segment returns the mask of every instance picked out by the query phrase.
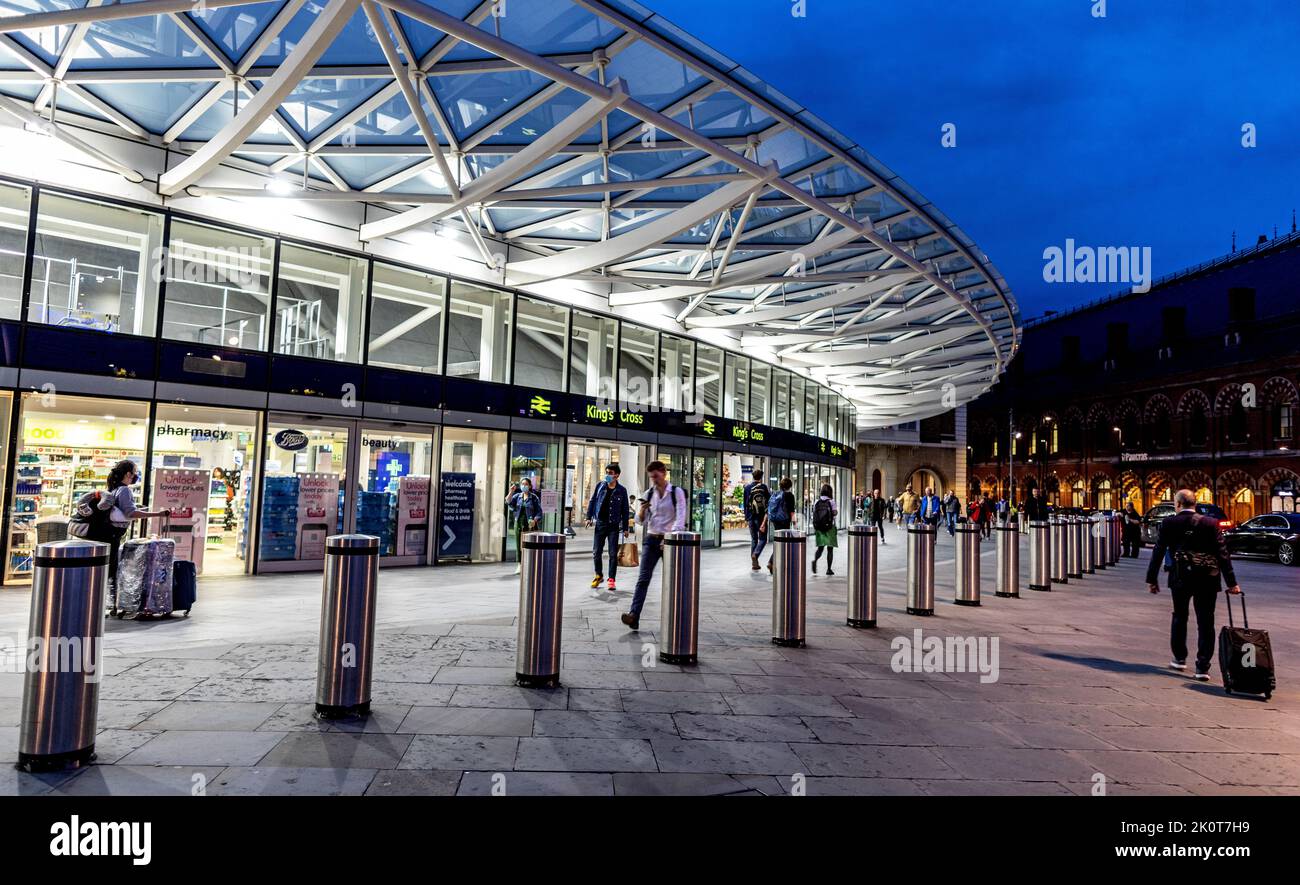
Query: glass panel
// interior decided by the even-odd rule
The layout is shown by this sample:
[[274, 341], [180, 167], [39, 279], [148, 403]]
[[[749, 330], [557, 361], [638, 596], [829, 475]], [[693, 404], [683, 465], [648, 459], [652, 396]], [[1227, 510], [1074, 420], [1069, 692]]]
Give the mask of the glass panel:
[[415, 557], [423, 563], [427, 545], [434, 446], [432, 429], [406, 429], [389, 425], [371, 425], [361, 429], [360, 470], [361, 474], [355, 507], [356, 517], [355, 532], [380, 537], [380, 556]]
[[565, 381], [564, 362], [567, 333], [568, 308], [520, 296], [517, 303], [518, 327], [515, 343], [515, 358], [514, 378], [516, 383], [552, 390], [563, 390]]
[[722, 352], [719, 348], [697, 342], [696, 349], [696, 378], [697, 408], [706, 414], [719, 415], [721, 411], [722, 361]]
[[171, 227], [166, 279], [167, 287], [163, 311], [163, 338], [224, 347], [238, 347], [261, 350], [266, 348], [274, 242], [272, 238], [255, 236], [176, 220]]
[[610, 401], [614, 399], [613, 378], [618, 326], [617, 320], [574, 310], [570, 338], [569, 393]]
[[18, 319], [21, 311], [22, 283], [30, 209], [31, 193], [30, 188], [0, 185], [0, 319]]
[[453, 281], [451, 287], [451, 309], [447, 339], [447, 375], [453, 377], [468, 377], [486, 381], [505, 382], [509, 356], [511, 315], [511, 295], [507, 293]]
[[38, 201], [37, 229], [28, 318], [31, 322], [151, 336], [155, 334], [158, 277], [152, 266], [160, 255], [163, 220], [161, 215], [44, 193]]
[[170, 509], [174, 537], [177, 557], [194, 562], [199, 575], [236, 575], [246, 573], [251, 563], [250, 501], [253, 481], [258, 412], [168, 404], [158, 404], [154, 428], [153, 480], [150, 509]]
[[272, 416], [267, 427], [261, 515], [259, 558], [263, 561], [292, 560], [324, 560], [325, 537], [343, 531], [345, 480], [349, 436], [347, 428], [322, 425], [315, 419]]
[[666, 334], [661, 336], [659, 364], [659, 382], [662, 393], [662, 404], [665, 409], [690, 412], [694, 410], [692, 392], [694, 342]]
[[831, 411], [833, 394], [826, 388], [818, 387], [819, 407], [818, 436], [828, 439], [831, 435]]
[[692, 502], [691, 526], [692, 530], [701, 534], [701, 545], [708, 547], [717, 546], [719, 542], [720, 454], [710, 453], [705, 455], [694, 455], [693, 483], [691, 488]]
[[439, 561], [497, 562], [501, 559], [502, 539], [506, 533], [506, 432], [447, 427], [443, 431], [438, 503], [435, 552]]
[[813, 381], [805, 379], [804, 389], [805, 393], [804, 400], [804, 433], [810, 435], [817, 435], [817, 415], [818, 411], [817, 402], [817, 386]]
[[[689, 450], [669, 447], [659, 447], [655, 454], [655, 458], [663, 463], [667, 467], [666, 476], [668, 483], [689, 490], [692, 480], [692, 474]], [[649, 489], [648, 483], [642, 491], [641, 496], [645, 496]]]
[[[512, 440], [507, 494], [507, 512], [506, 561], [518, 561], [519, 542], [523, 534], [531, 531], [558, 532], [561, 526], [560, 494], [563, 488], [564, 474], [560, 460], [560, 437], [524, 434], [515, 434]], [[522, 484], [525, 479], [531, 487], [530, 496], [536, 498], [542, 515], [530, 517], [522, 502]]]
[[356, 363], [360, 361], [362, 329], [362, 307], [366, 286], [367, 264], [366, 260], [282, 244], [276, 302], [276, 353]]
[[749, 420], [755, 423], [764, 424], [769, 424], [769, 394], [772, 369], [770, 365], [756, 360], [752, 362], [750, 377], [749, 410]]
[[788, 428], [790, 417], [790, 372], [783, 370], [773, 369], [773, 410], [772, 425], [779, 428]]
[[724, 371], [722, 397], [722, 408], [720, 413], [724, 418], [735, 418], [735, 394], [736, 355], [729, 353], [724, 353]]
[[791, 373], [790, 377], [789, 424], [789, 429], [796, 432], [804, 432], [804, 424], [803, 417], [805, 408], [804, 387], [804, 377]]
[[750, 371], [750, 359], [739, 356], [736, 360], [735, 405], [735, 419], [743, 421], [750, 420], [749, 403]]
[[[31, 558], [41, 524], [68, 518], [77, 500], [87, 492], [105, 489], [109, 470], [122, 459], [133, 461], [140, 472], [146, 472], [145, 455], [148, 431], [148, 405], [144, 403], [35, 393], [23, 395], [16, 462], [10, 549], [6, 567], [6, 579], [29, 579], [31, 574]], [[143, 483], [138, 475], [133, 490], [137, 506], [143, 507], [148, 476]], [[108, 541], [108, 537], [90, 539]]]
[[368, 360], [371, 365], [437, 374], [441, 369], [441, 343], [446, 280], [436, 275], [404, 269], [376, 262], [370, 304]]
[[621, 327], [620, 350], [620, 403], [624, 405], [655, 406], [655, 371], [658, 334], [650, 329], [623, 323]]

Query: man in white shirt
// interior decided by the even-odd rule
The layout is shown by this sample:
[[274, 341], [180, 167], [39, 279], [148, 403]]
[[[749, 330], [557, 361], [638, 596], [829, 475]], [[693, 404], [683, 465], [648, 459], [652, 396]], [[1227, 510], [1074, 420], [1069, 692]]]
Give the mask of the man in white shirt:
[[685, 491], [667, 482], [667, 467], [660, 461], [653, 461], [646, 467], [652, 485], [638, 510], [636, 521], [646, 527], [639, 574], [629, 612], [623, 614], [620, 619], [633, 630], [639, 629], [639, 618], [653, 573], [662, 555], [663, 537], [666, 532], [686, 531], [689, 508]]

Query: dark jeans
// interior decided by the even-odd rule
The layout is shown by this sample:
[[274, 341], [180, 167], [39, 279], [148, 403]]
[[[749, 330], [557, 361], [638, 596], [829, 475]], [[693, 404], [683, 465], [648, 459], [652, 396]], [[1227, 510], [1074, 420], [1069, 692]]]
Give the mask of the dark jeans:
[[120, 544], [126, 533], [126, 528], [117, 528], [110, 525], [98, 532], [93, 531], [87, 540], [99, 541], [110, 545], [108, 569], [108, 582], [107, 591], [110, 602], [110, 607], [116, 608], [117, 590], [116, 582], [118, 567]]
[[1130, 558], [1138, 558], [1140, 549], [1142, 548], [1142, 542], [1139, 528], [1135, 526], [1131, 527], [1125, 526], [1123, 530], [1123, 556]]
[[949, 512], [945, 514], [945, 521], [948, 533], [952, 536], [955, 536], [955, 527], [957, 522], [958, 514]]
[[604, 576], [602, 559], [604, 552], [608, 550], [609, 566], [608, 577], [612, 580], [616, 578], [620, 527], [616, 525], [597, 521], [594, 526], [593, 556], [594, 560], [595, 574], [599, 576]]
[[760, 556], [767, 543], [767, 533], [761, 530], [761, 522], [750, 521], [748, 524], [751, 540], [751, 556], [756, 557]]
[[883, 528], [884, 522], [883, 518], [877, 518], [872, 520], [872, 524], [876, 527], [880, 545], [881, 544], [885, 544]]
[[647, 534], [644, 540], [641, 556], [640, 568], [634, 594], [629, 613], [638, 619], [645, 601], [650, 581], [662, 555], [663, 539], [662, 535], [655, 535]]
[[1188, 655], [1187, 636], [1189, 605], [1195, 610], [1197, 625], [1197, 643], [1196, 672], [1208, 672], [1214, 655], [1216, 639], [1214, 625], [1214, 617], [1218, 594], [1217, 588], [1213, 590], [1202, 589], [1194, 591], [1180, 588], [1171, 590], [1174, 606], [1171, 629], [1171, 650], [1176, 660], [1185, 661]]

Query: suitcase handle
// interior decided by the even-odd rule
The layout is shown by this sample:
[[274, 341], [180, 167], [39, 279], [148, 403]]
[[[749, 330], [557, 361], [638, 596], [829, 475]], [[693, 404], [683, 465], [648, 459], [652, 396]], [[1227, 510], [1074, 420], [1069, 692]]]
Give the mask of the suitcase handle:
[[1234, 627], [1232, 615], [1232, 605], [1231, 600], [1232, 596], [1236, 595], [1240, 597], [1242, 607], [1243, 629], [1249, 629], [1244, 590], [1238, 594], [1227, 593], [1225, 589], [1225, 594], [1227, 597], [1226, 604], [1230, 628]]

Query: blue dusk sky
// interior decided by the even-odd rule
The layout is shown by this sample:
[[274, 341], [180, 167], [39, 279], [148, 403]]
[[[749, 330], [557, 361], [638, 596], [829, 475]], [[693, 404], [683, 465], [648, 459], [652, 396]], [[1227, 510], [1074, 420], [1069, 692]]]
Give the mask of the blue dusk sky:
[[[1155, 278], [1229, 252], [1234, 230], [1239, 247], [1252, 245], [1260, 234], [1288, 233], [1300, 196], [1300, 3], [1273, 0], [1107, 0], [1105, 18], [1093, 17], [1094, 0], [804, 0], [805, 18], [792, 16], [795, 0], [643, 0], [647, 6], [744, 66], [864, 147], [938, 206], [982, 248], [1008, 281], [1026, 319], [1125, 289], [1114, 283], [1045, 283], [1043, 250], [1073, 239], [1077, 245], [1149, 247]], [[956, 124], [956, 148], [941, 146], [941, 127]], [[1244, 123], [1255, 127], [1256, 147], [1242, 147]]]

